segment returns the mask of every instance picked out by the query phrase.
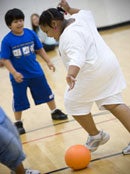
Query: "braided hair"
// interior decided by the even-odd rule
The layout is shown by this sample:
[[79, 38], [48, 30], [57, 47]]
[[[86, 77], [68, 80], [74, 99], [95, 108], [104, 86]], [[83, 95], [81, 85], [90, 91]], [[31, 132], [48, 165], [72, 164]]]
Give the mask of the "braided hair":
[[49, 25], [47, 26], [52, 27], [51, 24], [52, 20], [59, 20], [63, 21], [64, 19], [64, 14], [66, 14], [66, 12], [60, 7], [56, 7], [58, 8], [50, 8], [42, 12], [42, 13], [39, 20], [39, 25], [44, 25], [42, 26]]

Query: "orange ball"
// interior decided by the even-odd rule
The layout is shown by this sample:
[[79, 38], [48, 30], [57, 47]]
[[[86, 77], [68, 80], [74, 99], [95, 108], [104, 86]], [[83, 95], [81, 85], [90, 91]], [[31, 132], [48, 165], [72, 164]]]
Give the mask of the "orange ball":
[[89, 150], [83, 145], [74, 145], [69, 148], [68, 149], [65, 154], [65, 161], [67, 165], [68, 166], [74, 170], [78, 170], [86, 168], [91, 160], [91, 154]]

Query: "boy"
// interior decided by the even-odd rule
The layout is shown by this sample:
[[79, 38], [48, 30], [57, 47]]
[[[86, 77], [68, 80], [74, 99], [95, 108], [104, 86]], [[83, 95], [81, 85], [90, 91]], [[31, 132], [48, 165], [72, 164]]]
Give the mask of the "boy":
[[52, 119], [57, 120], [62, 120], [67, 119], [67, 115], [60, 110], [56, 109], [56, 105], [54, 100], [54, 96], [47, 82], [46, 78], [42, 69], [40, 65], [37, 61], [35, 51], [44, 59], [50, 69], [55, 70], [55, 68], [49, 59], [47, 55], [42, 46], [42, 44], [36, 35], [33, 31], [22, 27], [24, 27], [24, 15], [22, 11], [15, 8], [8, 11], [5, 15], [5, 21], [7, 25], [11, 30], [4, 38], [1, 45], [1, 56], [5, 67], [9, 70], [10, 74], [10, 80], [12, 85], [13, 93], [13, 108], [16, 121], [15, 124], [20, 134], [26, 133], [21, 120], [22, 115], [22, 111], [28, 109], [30, 106], [27, 95], [27, 89], [29, 86], [34, 101], [36, 105], [44, 103], [47, 103], [51, 111]]
[[35, 170], [25, 169], [24, 168], [22, 162], [25, 158], [25, 155], [22, 150], [22, 147], [17, 130], [8, 118], [0, 106], [0, 163], [4, 164], [6, 166], [11, 170], [11, 174], [40, 174], [40, 172]]

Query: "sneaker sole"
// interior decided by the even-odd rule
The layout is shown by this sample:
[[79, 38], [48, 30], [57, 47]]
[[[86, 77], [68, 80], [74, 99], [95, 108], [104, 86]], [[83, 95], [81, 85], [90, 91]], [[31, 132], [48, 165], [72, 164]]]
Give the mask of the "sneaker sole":
[[53, 118], [52, 116], [52, 120], [64, 120], [68, 119], [68, 117], [64, 117], [64, 118], [61, 117], [57, 118]]

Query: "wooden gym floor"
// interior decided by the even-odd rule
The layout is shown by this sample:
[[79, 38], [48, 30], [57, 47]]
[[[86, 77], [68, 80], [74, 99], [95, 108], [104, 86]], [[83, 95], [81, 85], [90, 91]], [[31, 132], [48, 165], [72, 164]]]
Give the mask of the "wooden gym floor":
[[[111, 138], [108, 143], [100, 147], [97, 151], [92, 154], [92, 160], [87, 168], [76, 172], [67, 167], [64, 161], [64, 155], [66, 150], [72, 145], [79, 144], [83, 144], [86, 142], [87, 136], [86, 132], [82, 129], [78, 123], [73, 120], [72, 116], [69, 116], [69, 119], [65, 121], [52, 121], [49, 110], [46, 104], [37, 106], [35, 106], [29, 92], [29, 96], [31, 105], [31, 109], [27, 110], [23, 113], [23, 120], [27, 133], [21, 136], [21, 140], [23, 145], [24, 152], [26, 153], [27, 157], [24, 163], [24, 167], [31, 168], [40, 170], [42, 174], [48, 173], [61, 174], [70, 174], [74, 173], [81, 174], [111, 174], [130, 174], [130, 155], [123, 156], [121, 152], [124, 147], [129, 143], [130, 139], [130, 135], [115, 117], [111, 114], [106, 111], [99, 111], [95, 104], [93, 107], [92, 112], [94, 115], [94, 119], [99, 129], [102, 129], [110, 133]], [[130, 26], [122, 27], [101, 32], [102, 36], [107, 43], [116, 54], [127, 82], [127, 88], [125, 89], [123, 94], [125, 103], [130, 106], [130, 49]], [[59, 108], [65, 111], [63, 101], [64, 92], [66, 84], [65, 79], [66, 71], [58, 54], [58, 50], [57, 49], [48, 53], [56, 67], [56, 72], [51, 72], [47, 67], [43, 61], [38, 57], [38, 60], [41, 64], [44, 70], [49, 83], [55, 95], [55, 99], [57, 104], [57, 108]], [[10, 84], [8, 77], [8, 71], [4, 68], [0, 68], [0, 103], [13, 122], [14, 120], [13, 113], [11, 107], [12, 96], [12, 92]], [[9, 170], [4, 166], [0, 164], [0, 174], [10, 174]]]

